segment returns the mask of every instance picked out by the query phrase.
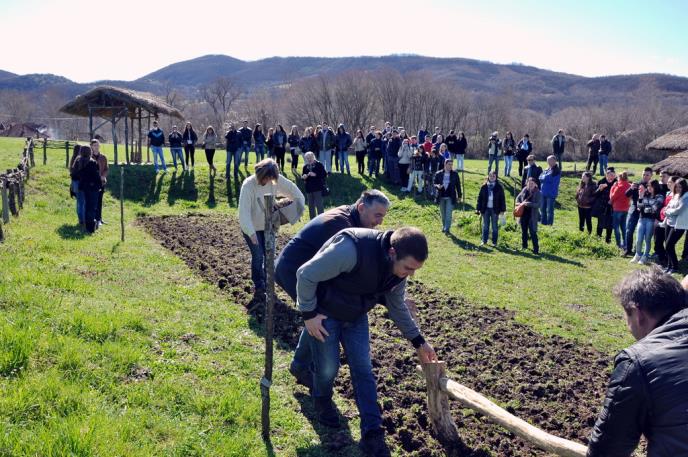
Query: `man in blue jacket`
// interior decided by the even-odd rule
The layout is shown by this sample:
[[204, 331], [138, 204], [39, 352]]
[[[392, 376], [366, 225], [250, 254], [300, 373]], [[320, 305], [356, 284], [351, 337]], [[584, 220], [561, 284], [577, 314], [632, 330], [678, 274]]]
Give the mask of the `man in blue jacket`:
[[561, 175], [561, 170], [554, 155], [549, 155], [547, 159], [548, 168], [543, 172], [539, 176], [542, 199], [541, 221], [542, 225], [553, 225], [554, 217], [554, 209], [560, 183]]
[[587, 453], [587, 457], [631, 456], [642, 434], [647, 441], [647, 457], [688, 456], [688, 311], [685, 291], [676, 279], [654, 266], [649, 269], [635, 270], [623, 279], [614, 289], [614, 293], [622, 305], [628, 327], [637, 342], [619, 353], [616, 357], [603, 407], [591, 434]]
[[158, 120], [153, 121], [153, 128], [148, 133], [148, 145], [153, 153], [155, 173], [158, 173], [158, 159], [160, 159], [164, 174], [167, 171], [164, 156], [163, 147], [165, 143], [165, 136], [163, 130], [159, 128]]

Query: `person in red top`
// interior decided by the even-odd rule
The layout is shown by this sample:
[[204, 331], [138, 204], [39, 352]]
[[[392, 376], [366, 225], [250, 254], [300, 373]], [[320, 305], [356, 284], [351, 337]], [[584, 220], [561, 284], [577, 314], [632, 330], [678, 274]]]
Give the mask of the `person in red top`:
[[612, 217], [612, 226], [614, 231], [617, 247], [624, 250], [626, 246], [626, 218], [630, 205], [630, 198], [624, 194], [629, 189], [631, 185], [628, 181], [628, 175], [627, 171], [623, 171], [619, 176], [617, 181], [612, 187], [610, 191], [610, 201], [613, 210]]
[[429, 154], [431, 153], [433, 146], [433, 144], [431, 140], [427, 135], [424, 142], [422, 145], [426, 153]]
[[668, 204], [671, 200], [673, 196], [673, 191], [674, 185], [678, 178], [677, 176], [671, 176], [666, 183], [667, 192], [662, 209], [660, 211], [659, 219], [660, 223], [655, 226], [654, 237], [654, 250], [657, 257], [657, 263], [664, 266], [667, 262], [667, 255], [665, 247], [665, 244], [667, 228], [664, 222], [666, 215], [665, 211]]

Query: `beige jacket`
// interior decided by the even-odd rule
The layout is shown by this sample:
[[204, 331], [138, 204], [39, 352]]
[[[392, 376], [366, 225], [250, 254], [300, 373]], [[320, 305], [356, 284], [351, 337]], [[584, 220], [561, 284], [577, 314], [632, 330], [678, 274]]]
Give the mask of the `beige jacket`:
[[245, 179], [241, 188], [239, 202], [239, 222], [243, 233], [250, 237], [258, 231], [263, 231], [265, 228], [264, 195], [271, 193], [277, 197], [282, 196], [288, 197], [295, 202], [300, 211], [305, 207], [305, 199], [302, 193], [294, 183], [280, 174], [275, 185], [270, 183], [261, 187], [258, 183], [254, 174]]

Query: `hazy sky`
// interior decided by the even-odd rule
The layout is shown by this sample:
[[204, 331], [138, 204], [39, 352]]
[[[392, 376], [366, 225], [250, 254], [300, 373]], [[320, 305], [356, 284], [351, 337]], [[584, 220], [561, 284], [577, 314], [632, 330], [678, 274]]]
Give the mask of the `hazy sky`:
[[423, 0], [419, 1], [353, 0], [335, 2], [303, 0], [246, 2], [198, 0], [177, 1], [121, 0], [0, 0], [0, 69], [17, 73], [55, 73], [82, 83], [102, 79], [135, 79], [169, 64], [207, 54], [224, 54], [245, 60], [254, 60], [274, 56], [344, 56], [410, 53], [441, 57], [466, 57], [502, 63], [518, 62], [543, 68], [589, 76], [616, 74], [657, 72], [688, 76], [688, 0], [621, 1], [589, 0], [564, 1], [546, 0]]

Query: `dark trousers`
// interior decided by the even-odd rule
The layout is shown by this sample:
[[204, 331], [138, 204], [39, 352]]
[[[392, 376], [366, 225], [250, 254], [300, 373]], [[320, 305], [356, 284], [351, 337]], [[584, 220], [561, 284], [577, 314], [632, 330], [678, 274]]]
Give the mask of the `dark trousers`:
[[292, 162], [291, 163], [291, 167], [292, 169], [296, 169], [298, 167], [299, 159], [299, 154], [295, 151], [297, 150], [293, 148], [290, 150]]
[[654, 242], [654, 250], [657, 257], [657, 263], [660, 265], [666, 266], [667, 262], [667, 253], [665, 247], [666, 235], [667, 231], [666, 228], [661, 226], [655, 227], [654, 234], [655, 239]]
[[582, 233], [584, 230], [586, 227], [588, 232], [590, 235], [592, 232], [592, 217], [591, 213], [593, 208], [584, 208], [578, 207], [579, 225], [579, 229]]
[[601, 238], [603, 230], [606, 230], [605, 240], [606, 244], [611, 242], [612, 228], [608, 223], [607, 216], [598, 218], [598, 221], [596, 231], [597, 236]]
[[533, 253], [539, 253], [539, 242], [537, 232], [538, 217], [531, 217], [531, 212], [527, 211], [519, 221], [521, 227], [522, 233], [522, 246], [525, 250], [528, 246], [528, 241], [529, 237], [532, 241], [533, 247]]
[[205, 153], [208, 164], [212, 170], [213, 167], [214, 169], [213, 160], [215, 152], [215, 149], [205, 149]]
[[518, 157], [519, 165], [518, 169], [519, 177], [522, 176], [523, 172], [523, 169], [527, 166], [527, 162], [526, 158], [519, 158]]
[[185, 160], [187, 168], [188, 168], [190, 163], [193, 167], [194, 166], [195, 158], [195, 145], [185, 144], [184, 146], [185, 156]]
[[366, 156], [366, 152], [364, 149], [363, 151], [359, 151], [355, 152], [358, 171], [359, 174], [364, 174], [365, 168], [364, 164], [364, 160]]
[[102, 221], [102, 210], [103, 202], [104, 188], [103, 188], [98, 191], [97, 204], [96, 210], [95, 219], [98, 222]]
[[408, 174], [409, 164], [398, 164], [400, 175], [401, 184], [405, 186], [408, 182]]
[[93, 233], [96, 228], [96, 214], [98, 203], [98, 194], [101, 193], [97, 190], [88, 191], [84, 191], [85, 203], [85, 224], [86, 228], [89, 233]]
[[282, 171], [284, 170], [285, 160], [285, 148], [281, 147], [274, 147], [274, 153], [276, 161], [278, 165]]
[[685, 231], [686, 230], [681, 229], [677, 229], [672, 227], [667, 229], [668, 231], [666, 235], [666, 250], [668, 261], [668, 266], [670, 269], [677, 270], [678, 268], [678, 260], [676, 252], [676, 245]]
[[586, 166], [586, 171], [590, 171], [591, 164], [593, 166], [592, 171], [593, 175], [596, 173], [597, 167], [599, 161], [599, 157], [598, 154], [589, 154]]

